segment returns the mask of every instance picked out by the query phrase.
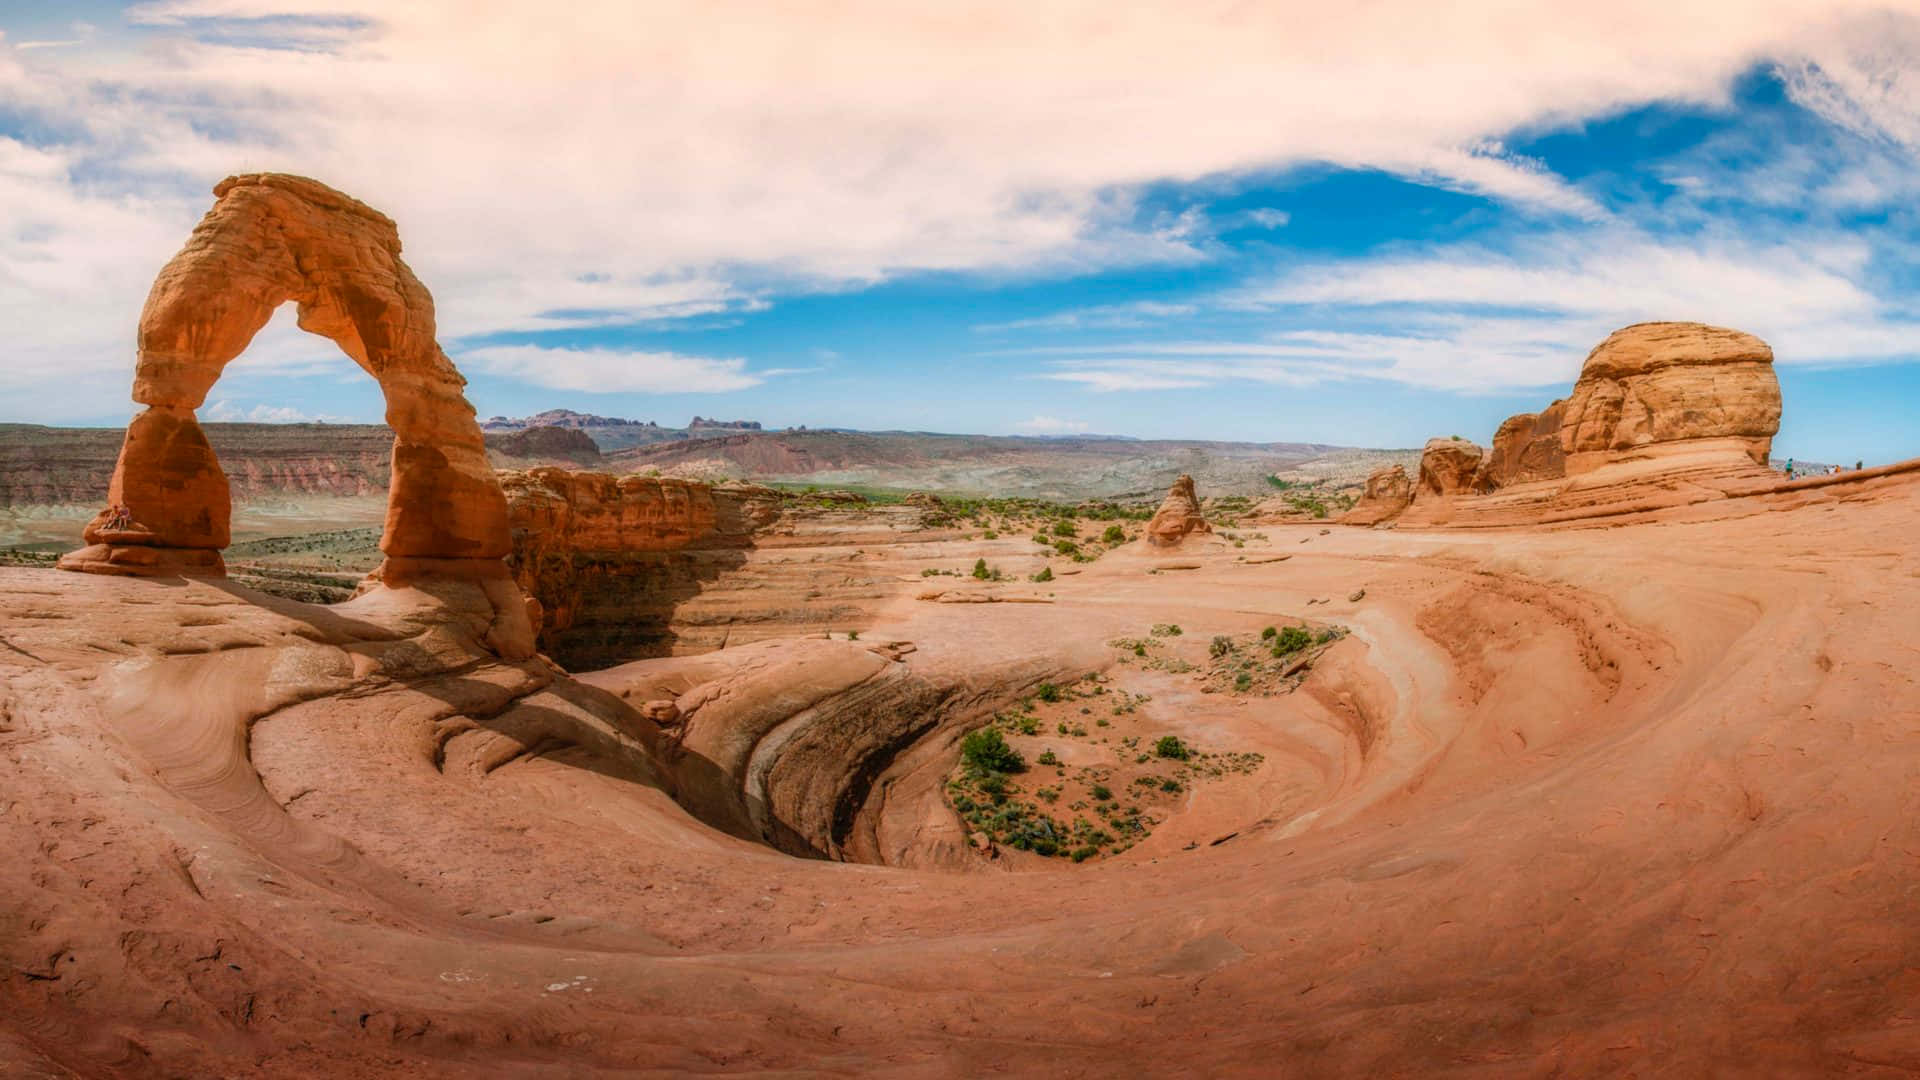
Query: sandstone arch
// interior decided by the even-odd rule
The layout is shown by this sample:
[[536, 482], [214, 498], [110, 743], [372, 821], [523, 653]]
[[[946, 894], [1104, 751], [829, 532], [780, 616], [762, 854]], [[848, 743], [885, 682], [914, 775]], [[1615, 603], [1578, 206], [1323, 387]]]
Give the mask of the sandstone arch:
[[394, 440], [390, 494], [381, 548], [388, 560], [381, 573], [421, 571], [483, 577], [502, 576], [510, 542], [505, 497], [484, 452], [483, 438], [462, 389], [466, 383], [437, 344], [431, 295], [402, 260], [396, 224], [383, 214], [315, 180], [280, 173], [231, 176], [214, 188], [217, 201], [155, 281], [141, 316], [133, 400], [148, 407], [130, 423], [110, 486], [109, 502], [128, 513], [102, 512], [84, 530], [89, 546], [62, 559], [63, 569], [119, 574], [223, 574], [220, 551], [230, 542], [228, 482], [194, 415], [229, 362], [239, 356], [281, 303], [295, 302], [299, 327], [330, 339], [380, 383]]

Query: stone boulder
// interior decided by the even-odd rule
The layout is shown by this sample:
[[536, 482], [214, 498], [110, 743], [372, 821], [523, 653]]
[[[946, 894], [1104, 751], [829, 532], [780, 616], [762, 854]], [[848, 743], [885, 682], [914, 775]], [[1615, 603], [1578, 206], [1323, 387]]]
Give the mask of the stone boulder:
[[1781, 399], [1770, 346], [1751, 334], [1697, 323], [1658, 322], [1637, 324], [1614, 332], [1590, 353], [1565, 407], [1560, 441], [1569, 475], [1587, 471], [1622, 453], [1657, 443], [1705, 439], [1733, 439], [1756, 464], [1765, 465], [1781, 415]]
[[1556, 401], [1542, 412], [1517, 414], [1504, 421], [1495, 433], [1492, 445], [1474, 482], [1475, 490], [1486, 492], [1514, 484], [1559, 478], [1565, 476], [1565, 452], [1561, 444], [1563, 419], [1566, 403], [1565, 399]]
[[1418, 497], [1447, 497], [1471, 492], [1484, 455], [1481, 446], [1464, 439], [1448, 437], [1431, 439], [1425, 444], [1420, 462]]
[[1376, 469], [1367, 476], [1361, 498], [1355, 504], [1341, 519], [1344, 523], [1369, 526], [1393, 519], [1403, 512], [1412, 500], [1413, 485], [1403, 466], [1395, 464]]
[[1176, 480], [1146, 529], [1146, 536], [1150, 546], [1165, 547], [1177, 546], [1193, 533], [1211, 533], [1211, 528], [1202, 516], [1194, 482], [1190, 475], [1182, 474]]

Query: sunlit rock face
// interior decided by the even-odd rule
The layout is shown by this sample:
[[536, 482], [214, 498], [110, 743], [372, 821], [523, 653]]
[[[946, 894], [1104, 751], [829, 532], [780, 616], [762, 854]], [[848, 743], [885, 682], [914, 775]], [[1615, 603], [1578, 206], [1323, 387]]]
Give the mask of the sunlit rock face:
[[1182, 474], [1176, 480], [1146, 529], [1148, 543], [1153, 546], [1166, 547], [1177, 546], [1191, 534], [1211, 532], [1211, 528], [1202, 516], [1194, 482], [1190, 475]]
[[381, 549], [393, 560], [434, 560], [439, 571], [493, 577], [509, 548], [505, 503], [458, 373], [437, 344], [431, 295], [401, 259], [397, 227], [387, 216], [315, 180], [278, 174], [232, 176], [215, 187], [216, 203], [160, 273], [142, 311], [132, 398], [148, 408], [131, 422], [108, 492], [110, 505], [84, 532], [90, 547], [65, 559], [66, 568], [113, 573], [221, 572], [219, 550], [229, 542], [229, 484], [194, 415], [216, 381], [282, 303], [296, 303], [300, 327], [329, 338], [380, 383], [394, 435], [389, 508]]

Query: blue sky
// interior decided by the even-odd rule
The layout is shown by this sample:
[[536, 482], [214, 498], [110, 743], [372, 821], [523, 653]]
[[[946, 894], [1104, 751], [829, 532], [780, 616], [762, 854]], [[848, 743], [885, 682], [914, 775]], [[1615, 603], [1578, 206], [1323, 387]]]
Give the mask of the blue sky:
[[[1920, 456], [1919, 181], [1920, 19], [1882, 6], [1798, 2], [1458, 10], [1388, 3], [1359, 12], [1248, 12], [1245, 6], [982, 5], [920, 10], [854, 2], [827, 12], [583, 1], [567, 26], [425, 0], [397, 15], [373, 0], [165, 0], [149, 3], [0, 3], [0, 233], [0, 326], [15, 355], [0, 377], [0, 421], [124, 423], [134, 323], [147, 286], [229, 172], [277, 169], [317, 176], [390, 212], [439, 307], [441, 337], [482, 417], [564, 407], [680, 424], [695, 413], [794, 425], [1414, 446], [1435, 433], [1487, 440], [1500, 419], [1565, 394], [1586, 351], [1612, 328], [1643, 319], [1697, 319], [1754, 331], [1774, 345], [1787, 409], [1776, 452], [1823, 461]], [[218, 384], [203, 414], [217, 418], [378, 420], [378, 387], [283, 312]]]

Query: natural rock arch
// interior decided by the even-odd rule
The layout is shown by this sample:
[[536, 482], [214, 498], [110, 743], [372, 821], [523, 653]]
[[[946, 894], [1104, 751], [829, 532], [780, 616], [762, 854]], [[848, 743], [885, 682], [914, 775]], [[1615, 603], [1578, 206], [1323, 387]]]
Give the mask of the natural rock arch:
[[90, 546], [63, 558], [61, 567], [102, 574], [223, 574], [220, 550], [230, 542], [228, 482], [194, 415], [215, 382], [283, 302], [297, 303], [299, 327], [333, 340], [381, 385], [394, 440], [388, 509], [381, 544], [390, 570], [501, 577], [510, 545], [506, 503], [463, 388], [466, 383], [436, 342], [432, 297], [403, 261], [397, 228], [391, 218], [315, 180], [283, 174], [251, 174], [227, 178], [213, 190], [218, 200], [156, 280], [141, 315], [133, 399], [148, 407], [130, 422], [110, 487], [109, 508], [90, 522], [84, 535]]

